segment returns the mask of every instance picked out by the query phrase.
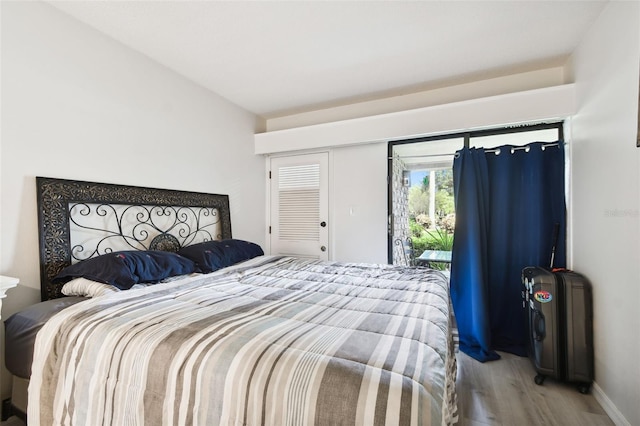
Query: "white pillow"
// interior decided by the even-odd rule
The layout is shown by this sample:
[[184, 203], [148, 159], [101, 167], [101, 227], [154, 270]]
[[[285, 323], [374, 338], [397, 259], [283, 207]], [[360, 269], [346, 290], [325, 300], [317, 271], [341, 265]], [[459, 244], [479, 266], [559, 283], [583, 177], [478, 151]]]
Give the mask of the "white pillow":
[[119, 289], [111, 285], [90, 280], [80, 277], [81, 278], [76, 278], [64, 284], [61, 291], [64, 295], [69, 296], [96, 297], [120, 291]]

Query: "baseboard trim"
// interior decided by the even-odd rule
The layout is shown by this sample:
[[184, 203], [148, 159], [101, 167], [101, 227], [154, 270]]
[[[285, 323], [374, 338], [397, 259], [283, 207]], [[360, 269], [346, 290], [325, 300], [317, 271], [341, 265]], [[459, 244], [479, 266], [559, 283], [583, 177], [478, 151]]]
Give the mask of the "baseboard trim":
[[592, 393], [597, 402], [601, 405], [604, 410], [616, 426], [631, 426], [631, 425], [614, 404], [597, 384], [594, 382], [592, 386]]

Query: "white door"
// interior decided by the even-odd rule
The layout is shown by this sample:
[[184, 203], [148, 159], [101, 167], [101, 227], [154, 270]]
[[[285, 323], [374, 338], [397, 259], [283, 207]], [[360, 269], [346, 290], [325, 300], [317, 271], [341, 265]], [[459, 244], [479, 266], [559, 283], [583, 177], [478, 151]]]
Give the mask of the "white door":
[[328, 260], [329, 256], [328, 249], [328, 153], [322, 153], [270, 158], [270, 169], [270, 244], [271, 254], [279, 254]]

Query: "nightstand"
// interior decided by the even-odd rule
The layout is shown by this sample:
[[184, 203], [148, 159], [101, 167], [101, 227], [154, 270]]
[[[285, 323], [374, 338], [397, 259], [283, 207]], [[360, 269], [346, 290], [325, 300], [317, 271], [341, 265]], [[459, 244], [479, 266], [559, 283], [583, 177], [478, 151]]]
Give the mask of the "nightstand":
[[[18, 278], [9, 277], [0, 275], [0, 320], [1, 318], [2, 299], [6, 297], [6, 291], [12, 288], [16, 287], [19, 282]], [[4, 425], [5, 416], [6, 414], [4, 405], [5, 404], [3, 400], [2, 407], [2, 420]], [[4, 342], [2, 340], [0, 343], [0, 350], [3, 351]], [[0, 356], [0, 360], [4, 360], [3, 352]]]
[[1, 320], [1, 315], [2, 299], [6, 297], [6, 291], [12, 288], [16, 287], [19, 282], [18, 278], [9, 277], [0, 275], [0, 318]]

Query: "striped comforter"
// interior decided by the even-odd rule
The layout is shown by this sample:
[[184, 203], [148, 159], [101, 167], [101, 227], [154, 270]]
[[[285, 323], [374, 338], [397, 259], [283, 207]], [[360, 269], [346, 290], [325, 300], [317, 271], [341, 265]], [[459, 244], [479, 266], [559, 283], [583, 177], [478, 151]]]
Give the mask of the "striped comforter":
[[38, 335], [29, 390], [28, 416], [30, 425], [283, 425], [431, 425], [450, 424], [456, 420], [455, 379], [456, 364], [451, 337], [447, 282], [443, 275], [435, 271], [388, 266], [326, 262], [280, 257], [260, 257], [228, 270], [92, 299], [66, 309], [50, 320]]

